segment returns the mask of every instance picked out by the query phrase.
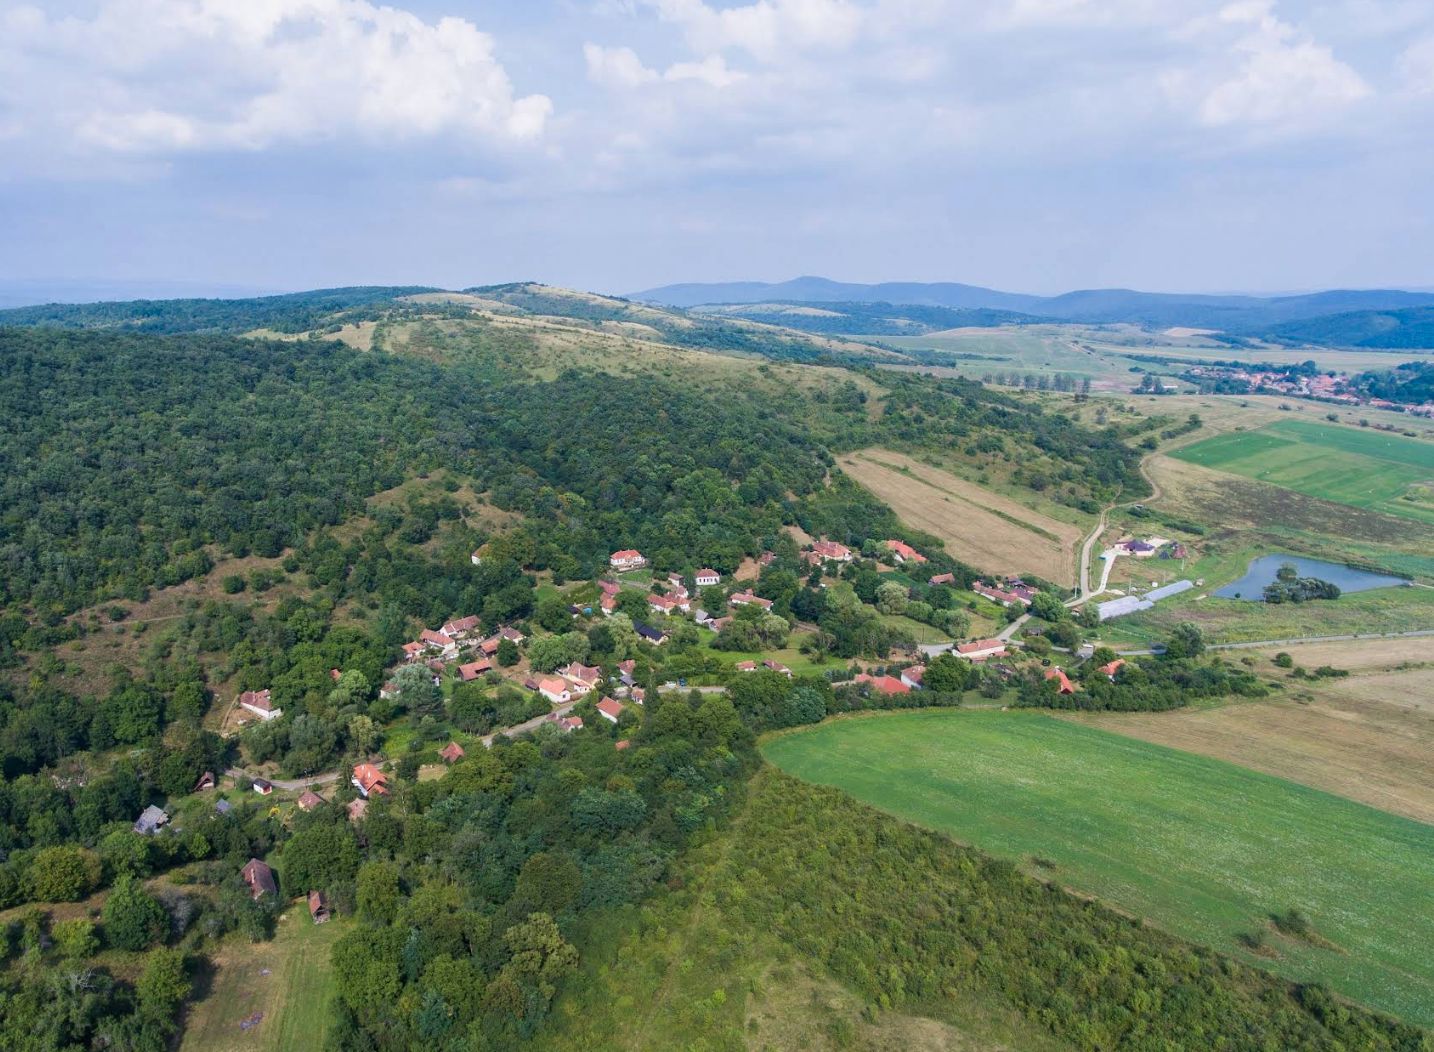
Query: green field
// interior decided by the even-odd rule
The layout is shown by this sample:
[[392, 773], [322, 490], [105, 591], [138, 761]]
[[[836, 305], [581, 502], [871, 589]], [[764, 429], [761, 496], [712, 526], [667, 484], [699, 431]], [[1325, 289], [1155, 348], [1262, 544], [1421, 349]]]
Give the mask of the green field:
[[[1434, 1024], [1434, 916], [1428, 905], [1429, 888], [1434, 887], [1434, 828], [1246, 769], [1037, 714], [929, 711], [838, 720], [772, 739], [762, 747], [767, 759], [800, 778], [844, 789], [867, 803], [1006, 857], [1055, 864], [1036, 871], [1151, 920], [1175, 934], [1230, 952], [1299, 980], [1319, 979], [1352, 998], [1424, 1025]], [[1333, 949], [1276, 934], [1267, 926], [1270, 913], [1301, 909]], [[1253, 956], [1241, 949], [1236, 936], [1260, 930], [1275, 956]]]
[[[335, 943], [353, 922], [338, 917], [323, 925], [313, 925], [302, 902], [290, 904], [272, 942], [250, 943], [233, 936], [215, 953], [216, 967], [210, 990], [188, 1011], [179, 1052], [291, 1052], [298, 1049], [322, 1049], [331, 1019], [332, 975], [331, 950]], [[257, 1012], [264, 1014], [258, 1025], [243, 1031], [239, 1023]]]
[[1434, 524], [1434, 504], [1410, 491], [1414, 485], [1434, 481], [1434, 444], [1380, 432], [1302, 421], [1280, 421], [1252, 431], [1226, 433], [1171, 452], [1171, 456], [1188, 462], [1289, 488], [1307, 495]]

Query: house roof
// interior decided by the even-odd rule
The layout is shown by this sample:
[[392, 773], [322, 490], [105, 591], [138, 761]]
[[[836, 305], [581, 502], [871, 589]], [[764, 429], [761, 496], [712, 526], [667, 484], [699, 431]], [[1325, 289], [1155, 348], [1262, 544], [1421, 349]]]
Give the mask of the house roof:
[[624, 707], [614, 699], [608, 698], [604, 698], [596, 703], [596, 709], [605, 716], [614, 721], [619, 717], [622, 712]]
[[349, 818], [352, 821], [364, 817], [368, 806], [368, 800], [361, 798], [356, 798], [348, 803], [346, 810]]
[[925, 562], [927, 558], [907, 544], [899, 539], [891, 539], [883, 542], [885, 547], [890, 551], [906, 559], [918, 562]]
[[264, 862], [256, 858], [251, 858], [241, 871], [242, 877], [252, 890], [253, 897], [257, 898], [263, 893], [277, 894], [277, 888], [272, 869]]
[[323, 911], [327, 910], [327, 901], [325, 896], [321, 890], [311, 890], [308, 894], [307, 898], [308, 906], [311, 915], [315, 915]]
[[149, 805], [143, 811], [132, 827], [136, 832], [147, 833], [155, 831], [169, 821], [169, 816], [164, 810], [154, 805]]
[[837, 542], [823, 539], [813, 543], [812, 550], [825, 558], [838, 559], [850, 558], [851, 552], [849, 548]]
[[463, 748], [455, 742], [451, 742], [441, 750], [439, 754], [443, 759], [452, 762], [462, 758], [465, 754]]
[[584, 665], [579, 662], [572, 662], [567, 666], [558, 670], [559, 675], [591, 685], [594, 685], [604, 677], [601, 667]]
[[613, 552], [610, 560], [625, 561], [629, 561], [642, 558], [641, 554], [638, 550], [632, 549], [626, 549]]
[[538, 682], [538, 690], [547, 693], [557, 695], [565, 694], [570, 692], [569, 683], [563, 679], [558, 677], [543, 677]]
[[720, 578], [719, 572], [710, 568], [701, 568], [694, 573], [694, 578]]
[[446, 636], [440, 633], [425, 629], [420, 633], [419, 638], [422, 642], [442, 647], [450, 646], [452, 641]]
[[241, 694], [239, 701], [241, 705], [246, 705], [266, 711], [272, 711], [271, 691], [267, 688], [259, 691], [247, 691]]
[[944, 584], [951, 584], [955, 582], [955, 577], [953, 573], [947, 572], [930, 577], [928, 583], [933, 586]]
[[1125, 658], [1117, 658], [1099, 667], [1098, 671], [1103, 674], [1109, 677], [1114, 677], [1121, 668], [1127, 663]]
[[1003, 640], [991, 638], [987, 638], [956, 645], [956, 651], [960, 654], [968, 654], [999, 649], [1004, 650], [1006, 645]]
[[298, 798], [297, 803], [300, 808], [306, 811], [310, 810], [324, 803], [323, 799], [311, 789], [306, 789]]
[[480, 618], [476, 615], [471, 615], [451, 621], [442, 626], [440, 632], [446, 636], [453, 636], [471, 631], [478, 626]]
[[1073, 694], [1076, 690], [1076, 686], [1059, 666], [1046, 669], [1045, 680], [1057, 680], [1059, 693], [1064, 694]]
[[624, 739], [616, 742], [615, 745], [615, 749], [620, 751], [628, 749], [633, 743], [629, 740]]
[[380, 791], [386, 791], [386, 776], [376, 765], [369, 763], [362, 763], [354, 767], [354, 777], [365, 793], [373, 792], [376, 788]]
[[924, 678], [924, 674], [925, 670], [924, 666], [914, 666], [907, 669], [902, 672], [902, 677], [911, 683], [921, 684]]
[[864, 673], [857, 675], [855, 682], [867, 684], [873, 689], [887, 695], [909, 693], [910, 687], [897, 678], [889, 675], [873, 676]]
[[634, 629], [641, 637], [655, 642], [666, 638], [665, 634], [657, 629], [642, 622], [634, 622]]
[[492, 669], [492, 663], [485, 659], [458, 665], [461, 679], [467, 682]]
[[261, 778], [254, 778], [251, 785], [257, 790], [264, 792], [268, 792], [272, 790], [272, 783], [265, 779]]
[[748, 660], [746, 661], [741, 661], [736, 663], [735, 668], [739, 671], [754, 671], [757, 667], [757, 663], [754, 661]]

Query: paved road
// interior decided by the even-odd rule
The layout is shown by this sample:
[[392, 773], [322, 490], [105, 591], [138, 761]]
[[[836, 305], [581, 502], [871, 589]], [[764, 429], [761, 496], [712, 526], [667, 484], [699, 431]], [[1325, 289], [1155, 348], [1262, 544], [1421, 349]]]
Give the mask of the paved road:
[[1003, 641], [1009, 642], [1015, 634], [1025, 622], [1029, 620], [1031, 614], [1023, 614], [1000, 631], [995, 637]]
[[545, 722], [552, 715], [564, 716], [579, 703], [575, 700], [554, 707], [552, 712], [539, 716], [519, 724], [493, 732], [481, 739], [485, 747], [490, 747], [497, 736], [502, 735], [511, 738], [534, 730]]
[[[341, 775], [340, 771], [336, 770], [305, 778], [293, 780], [267, 779], [277, 789], [292, 791], [299, 790], [336, 781]], [[247, 778], [251, 780], [265, 777], [235, 768], [231, 768], [224, 771], [225, 775], [232, 778]]]
[[[1207, 644], [1207, 650], [1247, 649], [1258, 649], [1276, 646], [1294, 646], [1330, 642], [1353, 641], [1365, 639], [1383, 639], [1425, 637], [1434, 636], [1434, 629], [1421, 629], [1398, 632], [1346, 634], [1289, 638], [1242, 642]], [[1122, 655], [1150, 655], [1158, 652], [1152, 649], [1121, 650]]]

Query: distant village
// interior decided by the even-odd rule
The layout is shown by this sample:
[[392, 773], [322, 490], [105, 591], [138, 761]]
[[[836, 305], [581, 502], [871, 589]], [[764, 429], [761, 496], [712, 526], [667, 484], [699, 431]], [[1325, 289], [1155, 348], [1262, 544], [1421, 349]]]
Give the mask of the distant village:
[[1302, 398], [1348, 406], [1366, 407], [1425, 417], [1434, 417], [1434, 402], [1415, 404], [1400, 403], [1383, 398], [1370, 397], [1352, 388], [1349, 374], [1312, 371], [1306, 368], [1294, 366], [1279, 369], [1219, 364], [1190, 366], [1180, 377], [1214, 393], [1249, 394], [1272, 394]]

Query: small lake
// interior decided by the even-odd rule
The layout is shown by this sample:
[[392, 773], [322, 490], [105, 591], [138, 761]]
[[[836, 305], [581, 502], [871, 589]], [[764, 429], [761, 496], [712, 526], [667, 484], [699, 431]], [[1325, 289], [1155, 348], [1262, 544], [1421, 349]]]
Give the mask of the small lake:
[[1344, 565], [1307, 557], [1284, 554], [1270, 554], [1251, 561], [1243, 577], [1214, 591], [1212, 595], [1228, 598], [1262, 601], [1264, 588], [1275, 581], [1277, 573], [1282, 565], [1289, 563], [1296, 566], [1300, 577], [1316, 578], [1336, 584], [1343, 593], [1352, 593], [1387, 587], [1411, 584], [1409, 579], [1357, 569]]

